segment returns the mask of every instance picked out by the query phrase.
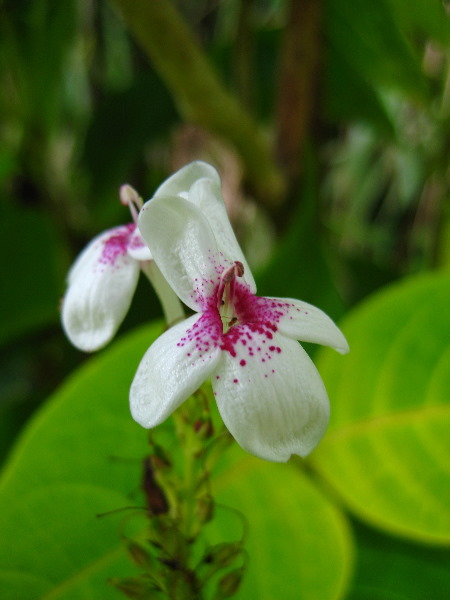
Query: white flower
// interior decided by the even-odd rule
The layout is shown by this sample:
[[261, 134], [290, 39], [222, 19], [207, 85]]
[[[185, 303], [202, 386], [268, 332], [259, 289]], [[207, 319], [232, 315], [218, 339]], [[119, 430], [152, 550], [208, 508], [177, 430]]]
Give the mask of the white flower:
[[222, 420], [239, 444], [250, 453], [270, 461], [287, 461], [291, 454], [307, 455], [317, 444], [325, 432], [329, 417], [329, 401], [322, 381], [313, 363], [296, 339], [328, 345], [343, 353], [348, 352], [348, 344], [338, 327], [318, 308], [298, 300], [258, 297], [254, 280], [229, 223], [220, 190], [220, 179], [215, 169], [205, 163], [196, 162], [186, 166], [166, 181], [141, 211], [138, 223], [140, 230], [164, 276], [179, 296], [196, 314], [168, 330], [153, 343], [141, 361], [130, 391], [131, 412], [135, 420], [147, 429], [160, 424], [210, 376]]
[[[137, 284], [140, 270], [144, 271], [153, 284], [163, 303], [172, 307], [171, 315], [178, 319], [182, 314], [179, 301], [172, 292], [154, 263], [149, 249], [134, 222], [107, 230], [93, 239], [78, 257], [68, 274], [68, 288], [62, 304], [62, 324], [68, 338], [78, 349], [90, 352], [100, 349], [112, 339], [123, 320], [130, 306]], [[132, 215], [137, 219], [137, 213], [134, 204], [140, 208], [142, 204], [136, 192], [128, 184], [121, 187], [121, 202], [129, 205]]]

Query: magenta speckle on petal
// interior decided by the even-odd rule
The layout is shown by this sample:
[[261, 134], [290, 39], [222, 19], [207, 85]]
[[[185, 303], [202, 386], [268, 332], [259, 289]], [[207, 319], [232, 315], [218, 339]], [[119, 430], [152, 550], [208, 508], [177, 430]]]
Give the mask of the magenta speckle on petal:
[[99, 262], [105, 265], [114, 266], [118, 258], [127, 254], [131, 237], [136, 228], [136, 224], [131, 224], [114, 228], [116, 229], [111, 230], [111, 235], [104, 241], [103, 250]]
[[[293, 306], [290, 302], [255, 296], [251, 291], [243, 276], [238, 273], [233, 277], [232, 264], [222, 255], [211, 252], [208, 256], [212, 269], [213, 276], [195, 278], [192, 297], [200, 306], [201, 316], [176, 344], [181, 350], [186, 352], [186, 356], [191, 357], [192, 363], [208, 361], [219, 349], [242, 367], [251, 368], [252, 361], [257, 361], [258, 369], [281, 353], [282, 349], [274, 343], [274, 336], [278, 331], [278, 326], [282, 318], [288, 318]], [[266, 378], [276, 372], [273, 368], [260, 376]], [[239, 379], [230, 379], [234, 383], [238, 383]], [[219, 375], [214, 375], [215, 380], [219, 380]]]

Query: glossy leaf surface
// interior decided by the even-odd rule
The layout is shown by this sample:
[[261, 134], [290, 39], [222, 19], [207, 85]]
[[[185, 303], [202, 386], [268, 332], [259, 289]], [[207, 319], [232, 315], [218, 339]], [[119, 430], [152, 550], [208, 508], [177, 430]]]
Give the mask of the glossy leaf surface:
[[318, 362], [332, 402], [332, 417], [329, 431], [312, 458], [314, 465], [333, 486], [351, 509], [362, 518], [388, 531], [428, 543], [445, 544], [450, 542], [450, 473], [448, 468], [450, 416], [450, 315], [448, 309], [450, 302], [450, 277], [444, 273], [409, 280], [378, 294], [351, 313], [342, 326], [352, 350], [345, 360], [324, 351]]

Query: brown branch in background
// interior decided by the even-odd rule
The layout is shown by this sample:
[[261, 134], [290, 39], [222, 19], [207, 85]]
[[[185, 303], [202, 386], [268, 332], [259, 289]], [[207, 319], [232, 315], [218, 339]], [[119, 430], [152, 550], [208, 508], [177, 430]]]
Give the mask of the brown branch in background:
[[287, 21], [284, 39], [281, 49], [280, 64], [280, 73], [277, 106], [277, 128], [276, 151], [279, 162], [292, 186], [300, 175], [302, 151], [314, 118], [314, 109], [317, 103], [318, 77], [321, 49], [321, 0], [291, 0], [288, 7]]
[[284, 180], [273, 158], [269, 141], [259, 129], [257, 125], [233, 96], [226, 90], [199, 45], [198, 41], [183, 21], [169, 0], [111, 0], [118, 8], [128, 28], [151, 60], [153, 66], [170, 90], [181, 114], [186, 121], [198, 125], [232, 144], [242, 161], [247, 181], [256, 198], [266, 206], [273, 209], [281, 203], [284, 190]]
[[236, 89], [241, 102], [245, 108], [249, 109], [253, 106], [254, 96], [254, 74], [253, 67], [254, 41], [252, 23], [252, 13], [254, 0], [240, 0], [237, 25], [233, 51], [233, 72]]

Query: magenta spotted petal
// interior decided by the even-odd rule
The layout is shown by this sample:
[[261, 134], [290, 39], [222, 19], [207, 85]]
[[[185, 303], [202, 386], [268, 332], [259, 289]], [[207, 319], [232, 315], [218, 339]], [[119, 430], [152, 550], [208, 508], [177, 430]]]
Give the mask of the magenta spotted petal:
[[329, 419], [329, 402], [323, 383], [314, 365], [296, 340], [300, 339], [328, 345], [343, 353], [349, 350], [343, 335], [330, 318], [317, 308], [297, 300], [257, 297], [253, 278], [226, 216], [217, 177], [205, 163], [193, 163], [170, 178], [141, 210], [138, 226], [161, 271], [181, 299], [198, 314], [166, 332], [150, 347], [141, 363], [131, 388], [130, 402], [133, 418], [148, 429], [160, 423], [210, 376], [217, 403], [225, 424], [241, 446], [254, 455], [273, 461], [287, 461], [292, 454], [305, 456], [315, 447], [323, 435]]
[[140, 268], [140, 261], [134, 257], [139, 249], [140, 256], [151, 258], [150, 252], [134, 223], [111, 229], [94, 238], [77, 259], [68, 274], [68, 288], [62, 304], [62, 323], [67, 336], [76, 347], [88, 352], [100, 349], [112, 339], [128, 311], [137, 284]]

